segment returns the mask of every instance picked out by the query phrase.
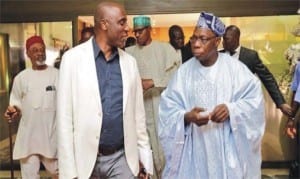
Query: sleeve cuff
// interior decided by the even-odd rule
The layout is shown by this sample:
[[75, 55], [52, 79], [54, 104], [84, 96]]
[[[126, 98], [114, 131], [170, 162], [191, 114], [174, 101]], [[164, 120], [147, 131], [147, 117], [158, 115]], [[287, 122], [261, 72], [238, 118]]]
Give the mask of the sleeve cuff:
[[140, 155], [139, 157], [142, 163], [146, 169], [149, 174], [153, 175], [153, 164], [152, 155], [152, 151], [148, 149], [139, 149], [139, 155]]

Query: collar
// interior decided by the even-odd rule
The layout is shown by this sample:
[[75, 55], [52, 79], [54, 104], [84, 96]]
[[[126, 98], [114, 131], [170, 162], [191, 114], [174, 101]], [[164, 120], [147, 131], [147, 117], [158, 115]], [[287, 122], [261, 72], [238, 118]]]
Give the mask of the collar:
[[[95, 61], [101, 52], [102, 53], [103, 53], [100, 47], [98, 46], [94, 37], [92, 37], [92, 43], [94, 55]], [[113, 48], [113, 52], [110, 59], [115, 59], [112, 57], [116, 57], [114, 56], [118, 55], [118, 50], [117, 48]]]

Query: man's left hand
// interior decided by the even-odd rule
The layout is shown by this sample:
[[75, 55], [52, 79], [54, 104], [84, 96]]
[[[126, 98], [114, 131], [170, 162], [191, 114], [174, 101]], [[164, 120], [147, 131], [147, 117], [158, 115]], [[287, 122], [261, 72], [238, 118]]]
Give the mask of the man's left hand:
[[285, 104], [281, 104], [279, 107], [279, 108], [283, 114], [288, 115], [286, 116], [291, 116], [292, 114], [292, 109], [288, 104], [284, 103]]
[[215, 122], [219, 123], [224, 122], [227, 118], [228, 120], [229, 115], [229, 111], [226, 105], [224, 104], [220, 104], [219, 106], [218, 104], [210, 114], [210, 119]]

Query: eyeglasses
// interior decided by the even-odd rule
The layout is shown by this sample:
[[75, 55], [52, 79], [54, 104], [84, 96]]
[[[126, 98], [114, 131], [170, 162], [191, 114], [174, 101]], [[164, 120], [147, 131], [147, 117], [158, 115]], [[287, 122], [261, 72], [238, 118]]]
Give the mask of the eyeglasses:
[[144, 30], [145, 29], [148, 27], [142, 27], [144, 28], [136, 29], [132, 32], [135, 34], [141, 34]]
[[194, 36], [190, 37], [190, 42], [192, 43], [196, 43], [198, 41], [202, 42], [200, 43], [204, 45], [205, 45], [211, 40], [217, 37], [215, 36], [210, 37], [198, 36]]

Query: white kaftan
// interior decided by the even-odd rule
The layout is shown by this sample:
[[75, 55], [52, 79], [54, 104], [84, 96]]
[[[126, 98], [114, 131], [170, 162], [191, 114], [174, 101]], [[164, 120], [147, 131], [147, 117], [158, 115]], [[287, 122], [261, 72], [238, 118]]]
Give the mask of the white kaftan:
[[16, 159], [21, 159], [33, 154], [39, 154], [49, 158], [56, 158], [57, 149], [56, 130], [56, 92], [58, 76], [58, 70], [49, 66], [44, 70], [40, 70], [26, 69], [20, 73], [15, 77], [10, 97], [10, 105], [15, 105], [21, 109], [22, 116], [19, 125], [16, 139], [14, 147], [13, 158]]
[[181, 63], [181, 60], [177, 54], [175, 50], [170, 44], [153, 40], [149, 45], [145, 46], [141, 46], [137, 45], [126, 48], [126, 52], [134, 56], [137, 61], [138, 68], [142, 79], [152, 79], [154, 82], [154, 87], [144, 91], [144, 103], [146, 115], [146, 123], [152, 149], [153, 153], [154, 165], [155, 171], [154, 178], [159, 178], [160, 175], [164, 166], [165, 161], [163, 153], [158, 138], [157, 132], [158, 108], [161, 93], [167, 85], [171, 76], [178, 68]]
[[[163, 178], [182, 179], [256, 179], [261, 178], [261, 140], [264, 133], [265, 126], [264, 111], [264, 101], [260, 81], [249, 70], [244, 64], [226, 54], [219, 53], [219, 57], [214, 65], [210, 67], [205, 67], [194, 57], [181, 66], [170, 82], [167, 88], [162, 94], [159, 109], [159, 122], [158, 126], [159, 136], [166, 158], [166, 166], [163, 172]], [[196, 106], [203, 107], [211, 112], [217, 104], [226, 104], [229, 111], [229, 119], [221, 123], [217, 123], [210, 121], [205, 125], [199, 127], [193, 123], [184, 125], [184, 114]]]

